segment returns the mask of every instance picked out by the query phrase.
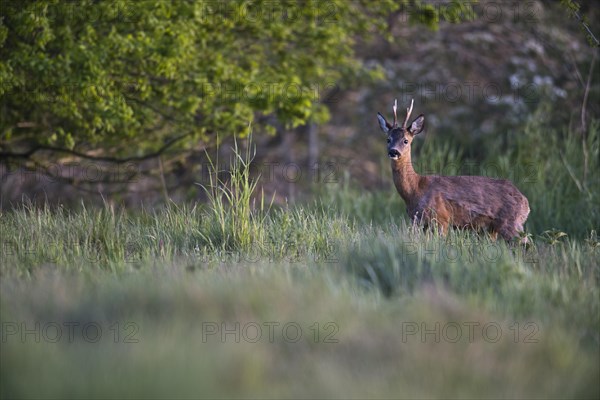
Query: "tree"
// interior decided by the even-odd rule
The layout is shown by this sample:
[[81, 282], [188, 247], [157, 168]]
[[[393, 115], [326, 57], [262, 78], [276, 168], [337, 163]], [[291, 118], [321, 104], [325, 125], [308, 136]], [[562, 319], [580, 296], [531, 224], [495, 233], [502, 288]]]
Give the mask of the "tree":
[[[400, 10], [400, 3], [394, 0], [372, 1], [205, 1], [81, 1], [2, 1], [0, 27], [0, 160], [26, 167], [52, 157], [74, 156], [117, 163], [154, 157], [168, 150], [183, 149], [199, 142], [214, 143], [215, 136], [244, 135], [251, 123], [254, 130], [273, 131], [273, 121], [290, 126], [298, 126], [309, 120], [323, 122], [329, 117], [322, 95], [348, 80], [381, 76], [379, 68], [365, 68], [354, 55], [353, 46], [356, 37], [386, 31], [387, 16]], [[437, 17], [435, 8], [417, 2], [411, 7], [410, 20], [435, 26]]]

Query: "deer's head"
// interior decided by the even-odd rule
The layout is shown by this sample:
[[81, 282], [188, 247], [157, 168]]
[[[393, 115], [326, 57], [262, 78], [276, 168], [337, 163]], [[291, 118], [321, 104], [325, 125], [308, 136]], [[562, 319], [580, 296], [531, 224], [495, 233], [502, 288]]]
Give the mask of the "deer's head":
[[398, 160], [405, 157], [410, 154], [411, 145], [413, 138], [423, 130], [424, 126], [424, 115], [422, 114], [415, 118], [410, 125], [407, 125], [412, 112], [414, 100], [411, 101], [411, 106], [407, 110], [407, 114], [402, 126], [398, 126], [397, 115], [397, 99], [393, 105], [394, 121], [392, 125], [378, 112], [378, 119], [380, 127], [387, 136], [388, 150], [388, 156], [393, 160]]

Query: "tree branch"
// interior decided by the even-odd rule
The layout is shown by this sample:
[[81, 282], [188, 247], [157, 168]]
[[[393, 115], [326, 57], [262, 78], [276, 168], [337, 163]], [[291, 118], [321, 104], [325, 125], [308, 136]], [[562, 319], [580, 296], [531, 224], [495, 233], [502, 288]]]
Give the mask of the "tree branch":
[[582, 18], [576, 10], [574, 14], [576, 18], [588, 33], [588, 37], [594, 41], [596, 46], [596, 47], [600, 47], [600, 42], [595, 36], [592, 32], [589, 27]]
[[138, 156], [122, 158], [105, 156], [91, 156], [87, 154], [65, 148], [43, 145], [38, 145], [24, 153], [4, 152], [0, 152], [0, 160], [5, 158], [22, 159], [28, 159], [34, 154], [39, 151], [49, 151], [68, 154], [81, 158], [90, 160], [107, 162], [121, 164], [136, 161], [144, 161], [159, 156], [175, 144], [191, 134], [190, 132], [184, 134], [168, 140], [161, 148], [156, 151], [142, 156]]

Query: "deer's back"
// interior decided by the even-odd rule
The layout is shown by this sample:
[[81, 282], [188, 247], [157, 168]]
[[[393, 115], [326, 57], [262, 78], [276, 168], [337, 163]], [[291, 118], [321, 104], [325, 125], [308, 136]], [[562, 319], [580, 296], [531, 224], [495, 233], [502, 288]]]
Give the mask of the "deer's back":
[[518, 231], [522, 230], [522, 226], [529, 212], [528, 200], [510, 181], [479, 176], [423, 176], [421, 197], [412, 211], [427, 218], [435, 217], [450, 221], [455, 226], [478, 226], [509, 225]]

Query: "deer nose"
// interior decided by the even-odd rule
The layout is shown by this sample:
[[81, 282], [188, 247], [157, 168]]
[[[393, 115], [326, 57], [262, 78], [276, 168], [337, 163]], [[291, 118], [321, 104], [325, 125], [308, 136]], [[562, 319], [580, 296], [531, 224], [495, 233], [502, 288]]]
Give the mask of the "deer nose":
[[389, 150], [388, 154], [390, 158], [396, 158], [400, 156], [400, 152], [399, 151], [395, 149], [390, 149], [392, 150]]

